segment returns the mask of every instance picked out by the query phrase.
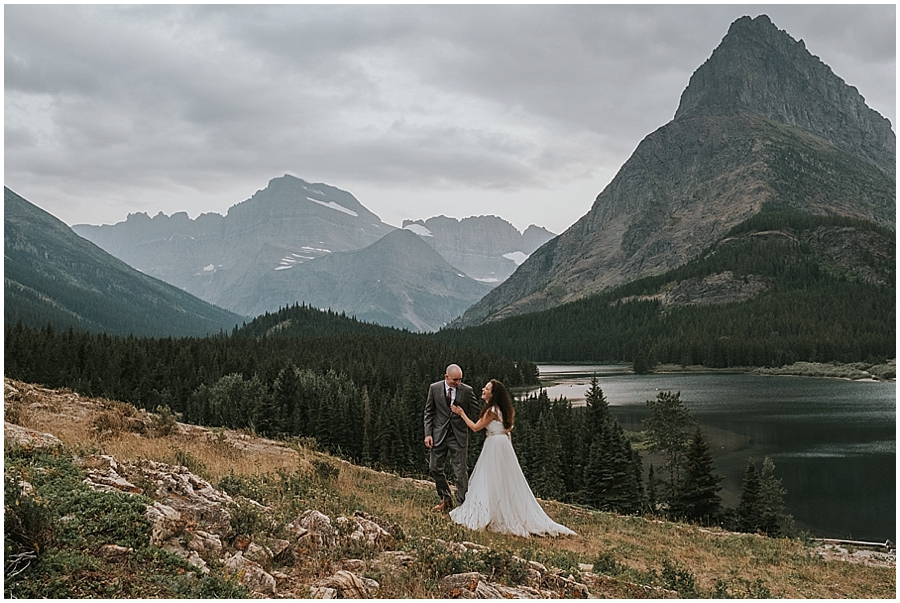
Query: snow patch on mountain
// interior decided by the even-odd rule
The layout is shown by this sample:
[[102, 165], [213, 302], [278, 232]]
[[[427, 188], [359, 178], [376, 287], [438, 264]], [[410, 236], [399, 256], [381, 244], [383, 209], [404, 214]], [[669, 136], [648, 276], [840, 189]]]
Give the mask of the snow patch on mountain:
[[433, 233], [427, 228], [419, 224], [413, 223], [405, 226], [404, 225], [404, 229], [409, 230], [422, 237], [433, 237]]
[[518, 265], [520, 265], [530, 256], [520, 251], [510, 252], [512, 253], [503, 254], [503, 257], [508, 259], [512, 261]]
[[307, 200], [311, 201], [326, 207], [345, 213], [354, 217], [359, 217], [358, 213], [345, 207], [338, 204], [332, 201], [327, 202], [315, 199], [307, 196]]

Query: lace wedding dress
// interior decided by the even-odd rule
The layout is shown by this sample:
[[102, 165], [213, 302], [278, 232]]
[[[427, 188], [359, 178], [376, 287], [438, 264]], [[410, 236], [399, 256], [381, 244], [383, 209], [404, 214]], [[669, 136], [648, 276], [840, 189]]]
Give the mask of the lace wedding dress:
[[[553, 521], [543, 510], [532, 493], [519, 464], [509, 436], [504, 430], [502, 421], [493, 421], [486, 426], [487, 436], [482, 451], [470, 477], [468, 493], [463, 504], [449, 512], [453, 521], [473, 530], [488, 529], [497, 532], [527, 537], [533, 534], [545, 536], [576, 535], [573, 531]], [[499, 408], [493, 407], [493, 412], [502, 418]]]

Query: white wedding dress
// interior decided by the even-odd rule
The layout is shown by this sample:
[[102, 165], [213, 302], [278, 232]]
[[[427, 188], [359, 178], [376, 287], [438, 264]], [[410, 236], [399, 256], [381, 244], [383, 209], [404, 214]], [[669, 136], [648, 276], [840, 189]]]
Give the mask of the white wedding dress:
[[453, 521], [473, 530], [488, 529], [497, 532], [527, 537], [533, 534], [545, 536], [576, 535], [573, 531], [553, 521], [543, 510], [535, 498], [521, 469], [509, 436], [504, 430], [501, 413], [497, 407], [492, 407], [493, 412], [502, 420], [489, 423], [486, 428], [487, 434], [481, 453], [470, 478], [468, 492], [464, 503], [449, 513]]

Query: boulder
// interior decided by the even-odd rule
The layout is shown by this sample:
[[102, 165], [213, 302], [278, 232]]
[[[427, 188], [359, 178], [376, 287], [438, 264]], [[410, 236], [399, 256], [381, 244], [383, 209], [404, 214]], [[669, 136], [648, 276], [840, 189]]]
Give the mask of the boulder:
[[6, 443], [12, 443], [21, 447], [32, 449], [52, 449], [63, 446], [62, 442], [52, 434], [40, 432], [13, 424], [5, 421], [4, 430], [4, 438]]
[[315, 586], [336, 590], [340, 594], [341, 598], [352, 599], [362, 599], [371, 598], [371, 592], [379, 587], [378, 583], [373, 580], [367, 580], [350, 571], [344, 570], [340, 570], [330, 577], [319, 581]]
[[243, 557], [242, 552], [236, 552], [233, 556], [227, 557], [224, 562], [224, 567], [227, 572], [232, 575], [237, 575], [239, 582], [253, 592], [263, 595], [276, 595], [276, 582], [274, 577], [266, 572], [259, 564]]
[[174, 536], [180, 535], [184, 530], [186, 525], [179, 512], [172, 508], [158, 501], [154, 501], [153, 505], [148, 505], [145, 511], [145, 517], [151, 522], [151, 543], [158, 547]]

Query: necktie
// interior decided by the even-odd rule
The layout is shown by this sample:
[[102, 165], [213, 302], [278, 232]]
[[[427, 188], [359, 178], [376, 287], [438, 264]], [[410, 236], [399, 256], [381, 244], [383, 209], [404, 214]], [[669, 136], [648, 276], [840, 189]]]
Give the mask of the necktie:
[[448, 387], [446, 394], [447, 403], [450, 404], [452, 403], [452, 389]]

